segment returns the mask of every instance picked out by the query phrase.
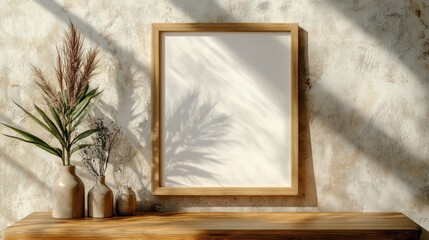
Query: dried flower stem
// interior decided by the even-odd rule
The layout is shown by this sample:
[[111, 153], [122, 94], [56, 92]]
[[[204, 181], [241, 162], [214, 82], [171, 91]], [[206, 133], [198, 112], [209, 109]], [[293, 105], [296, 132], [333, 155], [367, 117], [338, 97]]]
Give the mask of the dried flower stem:
[[81, 154], [83, 161], [84, 165], [92, 175], [97, 176], [104, 176], [111, 156], [111, 151], [113, 146], [115, 142], [116, 137], [119, 132], [119, 128], [113, 126], [113, 123], [110, 123], [107, 127], [102, 118], [94, 118], [91, 123], [91, 128], [97, 128], [102, 129], [92, 136], [93, 143], [95, 144], [83, 150]]

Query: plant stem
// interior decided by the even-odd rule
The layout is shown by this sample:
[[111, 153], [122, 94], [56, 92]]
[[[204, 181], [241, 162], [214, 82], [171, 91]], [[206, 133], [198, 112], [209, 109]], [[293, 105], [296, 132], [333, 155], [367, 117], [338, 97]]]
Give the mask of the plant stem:
[[67, 148], [66, 151], [66, 159], [67, 161], [66, 160], [67, 166], [70, 166], [70, 148]]
[[63, 153], [61, 157], [63, 165], [63, 166], [67, 166], [65, 164], [65, 158], [64, 151], [65, 153], [65, 149], [63, 146], [62, 150], [62, 154]]
[[66, 131], [68, 132], [67, 136], [66, 145], [66, 163], [68, 167], [70, 164], [70, 157], [71, 141], [71, 137], [72, 133], [71, 132], [71, 117], [69, 116], [67, 116], [67, 120]]

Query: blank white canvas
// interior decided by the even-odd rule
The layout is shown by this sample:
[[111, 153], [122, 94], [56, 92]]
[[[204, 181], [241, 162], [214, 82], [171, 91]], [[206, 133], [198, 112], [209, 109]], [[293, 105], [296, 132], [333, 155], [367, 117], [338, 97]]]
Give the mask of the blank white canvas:
[[286, 32], [169, 32], [162, 34], [162, 64], [161, 68], [162, 84], [162, 143], [161, 186], [168, 187], [291, 187], [291, 108], [290, 104], [291, 94], [291, 34]]

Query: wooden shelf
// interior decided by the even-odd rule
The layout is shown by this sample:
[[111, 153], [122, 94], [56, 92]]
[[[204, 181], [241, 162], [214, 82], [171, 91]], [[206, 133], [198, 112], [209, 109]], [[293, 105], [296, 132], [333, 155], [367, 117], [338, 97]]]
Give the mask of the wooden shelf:
[[141, 213], [128, 217], [117, 217], [102, 219], [83, 218], [79, 219], [52, 219], [50, 213], [33, 213], [7, 228], [4, 236], [4, 240], [17, 239], [153, 239], [290, 239], [378, 239], [419, 239], [421, 230], [419, 226], [401, 213]]

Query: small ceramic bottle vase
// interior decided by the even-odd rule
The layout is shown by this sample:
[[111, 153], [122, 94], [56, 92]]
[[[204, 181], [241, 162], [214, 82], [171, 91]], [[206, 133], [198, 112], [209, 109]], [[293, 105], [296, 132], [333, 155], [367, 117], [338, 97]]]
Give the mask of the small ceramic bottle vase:
[[105, 184], [105, 176], [96, 176], [96, 183], [94, 187], [89, 190], [88, 195], [88, 216], [95, 218], [105, 218], [113, 216], [113, 193], [111, 189]]
[[75, 170], [75, 166], [62, 166], [60, 173], [54, 182], [52, 189], [52, 218], [79, 218], [84, 217], [85, 199], [85, 194], [84, 185], [82, 181], [76, 174]]
[[116, 215], [122, 216], [133, 215], [135, 211], [136, 207], [136, 196], [135, 194], [130, 187], [121, 187], [116, 194], [115, 199], [115, 211]]

